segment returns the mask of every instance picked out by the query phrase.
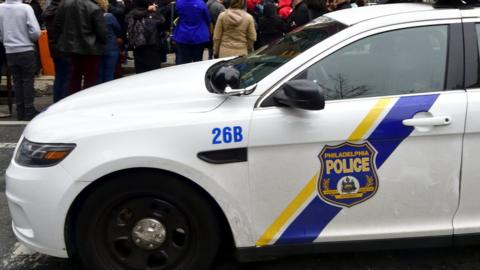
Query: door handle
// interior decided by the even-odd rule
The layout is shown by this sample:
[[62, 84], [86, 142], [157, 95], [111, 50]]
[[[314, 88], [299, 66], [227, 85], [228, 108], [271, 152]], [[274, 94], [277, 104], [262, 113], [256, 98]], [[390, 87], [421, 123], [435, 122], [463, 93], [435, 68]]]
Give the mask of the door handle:
[[435, 117], [431, 117], [417, 118], [406, 119], [402, 121], [403, 125], [408, 126], [441, 126], [450, 125], [452, 121], [451, 117], [449, 116], [439, 116]]

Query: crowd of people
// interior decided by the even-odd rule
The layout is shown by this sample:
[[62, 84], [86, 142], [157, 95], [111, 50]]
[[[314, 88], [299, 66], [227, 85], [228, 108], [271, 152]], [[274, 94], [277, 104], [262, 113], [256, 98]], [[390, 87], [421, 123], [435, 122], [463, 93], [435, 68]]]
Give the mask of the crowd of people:
[[122, 76], [121, 64], [128, 58], [128, 51], [132, 51], [136, 74], [160, 68], [162, 63], [166, 62], [168, 53], [175, 52], [175, 64], [181, 64], [202, 61], [204, 50], [208, 49], [208, 59], [244, 55], [283, 36], [288, 32], [330, 11], [364, 5], [362, 0], [324, 0], [207, 0], [178, 0], [174, 3], [169, 0], [46, 0], [44, 10], [37, 0], [7, 0], [0, 5], [0, 69], [5, 61], [13, 77], [18, 120], [30, 120], [38, 113], [33, 104], [34, 94], [34, 77], [38, 70], [38, 48], [37, 41], [43, 28], [47, 30], [50, 53], [55, 67], [55, 78], [53, 88], [53, 101], [56, 102], [69, 95], [97, 84], [109, 81]]

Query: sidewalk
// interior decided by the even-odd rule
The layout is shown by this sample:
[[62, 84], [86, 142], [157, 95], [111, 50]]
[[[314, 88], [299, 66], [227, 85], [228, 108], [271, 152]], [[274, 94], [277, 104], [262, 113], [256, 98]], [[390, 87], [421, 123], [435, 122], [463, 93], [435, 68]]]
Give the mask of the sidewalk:
[[[35, 78], [34, 86], [35, 90], [35, 95], [34, 104], [37, 110], [42, 111], [53, 103], [53, 96], [52, 91], [54, 76], [47, 76], [41, 75], [36, 77]], [[16, 114], [15, 102], [13, 101], [12, 115], [9, 114], [7, 99], [6, 97], [0, 97], [0, 122], [5, 121], [17, 121]], [[134, 75], [134, 60], [128, 60], [126, 64], [123, 65], [124, 72], [124, 76]], [[167, 62], [162, 64], [162, 68], [174, 65], [175, 63], [175, 55], [170, 53], [167, 57]], [[0, 90], [6, 90], [6, 85], [7, 81], [5, 76], [1, 78]], [[209, 57], [204, 57], [205, 60]]]

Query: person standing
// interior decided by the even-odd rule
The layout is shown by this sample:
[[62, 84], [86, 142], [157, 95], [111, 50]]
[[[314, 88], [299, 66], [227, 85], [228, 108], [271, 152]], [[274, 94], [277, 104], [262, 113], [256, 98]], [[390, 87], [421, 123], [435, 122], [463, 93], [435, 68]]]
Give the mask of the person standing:
[[43, 12], [42, 8], [40, 4], [37, 0], [25, 0], [22, 2], [31, 6], [34, 12], [36, 18], [40, 26], [44, 25], [43, 24], [42, 14]]
[[245, 55], [253, 51], [254, 42], [256, 41], [257, 36], [255, 28], [255, 23], [253, 17], [245, 11], [245, 0], [232, 0], [231, 5], [225, 12], [221, 13], [218, 19], [213, 36], [214, 42], [214, 55], [221, 58], [225, 57], [234, 56]]
[[284, 20], [283, 21], [277, 13], [277, 6], [272, 3], [267, 3], [264, 8], [264, 12], [262, 17], [260, 18], [259, 23], [258, 43], [258, 47], [261, 47], [281, 37], [285, 34], [287, 30], [287, 26]]
[[5, 63], [6, 65], [6, 57], [5, 48], [2, 42], [0, 42], [0, 84], [1, 82], [1, 81], [3, 73], [3, 67]]
[[126, 6], [124, 0], [108, 0], [108, 13], [114, 15], [120, 26], [121, 30], [121, 37], [117, 41], [118, 48], [119, 54], [117, 64], [115, 68], [115, 73], [114, 77], [117, 78], [123, 77], [123, 71], [122, 64], [126, 62], [128, 51], [127, 43], [126, 24], [125, 16], [129, 11]]
[[150, 4], [145, 0], [135, 0], [133, 9], [126, 15], [129, 43], [130, 47], [133, 48], [134, 57], [135, 71], [137, 74], [157, 69], [161, 67], [162, 59], [162, 38], [164, 37], [163, 30], [165, 26], [165, 19], [161, 13], [157, 8], [155, 4]]
[[125, 22], [125, 16], [127, 13], [125, 5], [123, 1], [123, 0], [117, 1], [119, 0], [108, 0], [108, 13], [110, 13], [115, 16], [115, 17], [120, 25], [122, 30], [122, 33], [125, 33], [126, 29]]
[[59, 101], [68, 95], [68, 86], [70, 77], [71, 69], [71, 62], [69, 57], [63, 53], [57, 50], [56, 46], [58, 38], [58, 32], [55, 26], [55, 20], [58, 8], [62, 1], [63, 0], [52, 0], [50, 4], [42, 15], [43, 19], [45, 23], [48, 34], [48, 38], [50, 53], [52, 57], [54, 63], [55, 71], [55, 78], [53, 86], [53, 102], [55, 103]]
[[178, 17], [178, 22], [173, 34], [173, 39], [176, 43], [177, 47], [176, 60], [176, 64], [181, 64], [199, 61], [201, 61], [203, 57], [203, 51], [210, 39], [210, 34], [209, 27], [211, 21], [207, 5], [203, 0], [178, 0], [176, 3], [176, 9]]
[[278, 15], [285, 21], [287, 21], [292, 11], [292, 5], [291, 7], [292, 1], [290, 0], [279, 0], [278, 3]]
[[101, 58], [101, 63], [100, 65], [98, 82], [102, 83], [110, 81], [114, 79], [115, 71], [116, 66], [118, 62], [120, 53], [119, 47], [117, 43], [117, 38], [120, 38], [122, 36], [122, 32], [121, 27], [115, 16], [111, 13], [108, 12], [109, 3], [105, 0], [97, 0], [98, 5], [101, 7], [104, 12], [104, 17], [108, 30], [107, 42], [104, 48], [103, 54]]
[[[3, 67], [6, 61], [5, 49], [2, 43], [0, 43], [0, 84], [1, 82]], [[6, 113], [0, 112], [0, 118], [6, 118], [11, 116], [11, 114], [10, 113]], [[1, 4], [1, 0], [0, 2]]]
[[294, 0], [292, 1], [293, 9], [291, 15], [290, 13], [289, 24], [290, 30], [293, 30], [298, 27], [302, 26], [306, 24], [310, 21], [309, 12], [309, 10], [306, 3], [302, 0]]
[[71, 56], [73, 66], [69, 89], [70, 94], [76, 93], [82, 89], [96, 85], [100, 66], [100, 60], [108, 35], [108, 30], [103, 17], [103, 12], [99, 6], [91, 0], [64, 0], [63, 4], [59, 6], [57, 13], [55, 23], [59, 35], [57, 45], [58, 50]]
[[350, 3], [350, 0], [329, 0], [331, 1], [327, 2], [327, 6], [329, 11], [335, 11], [343, 9], [347, 9], [352, 7]]
[[40, 27], [34, 13], [33, 9], [27, 4], [23, 4], [21, 0], [7, 0], [6, 3], [0, 4], [0, 42], [3, 43], [6, 51], [7, 65], [13, 76], [17, 115], [17, 120], [30, 120], [39, 113], [34, 106], [34, 77], [36, 70], [35, 64], [36, 58], [35, 45], [40, 35]]
[[219, 15], [224, 11], [225, 11], [225, 7], [223, 4], [223, 0], [209, 0], [207, 3], [208, 8], [212, 24], [215, 25]]
[[304, 0], [308, 8], [309, 20], [313, 20], [323, 15], [328, 12], [327, 6], [325, 0]]
[[[208, 0], [207, 3], [211, 20], [211, 24], [214, 30], [219, 15], [224, 11], [225, 11], [225, 7], [223, 4], [223, 0]], [[213, 59], [213, 39], [210, 41], [208, 45], [209, 59]]]

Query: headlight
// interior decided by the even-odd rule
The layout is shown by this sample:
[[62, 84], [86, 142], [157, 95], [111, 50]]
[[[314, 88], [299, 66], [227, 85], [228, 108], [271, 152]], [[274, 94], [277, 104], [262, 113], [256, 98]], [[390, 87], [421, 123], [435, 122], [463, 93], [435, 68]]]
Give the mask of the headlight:
[[75, 147], [75, 144], [52, 144], [36, 143], [23, 139], [15, 157], [15, 162], [21, 165], [29, 167], [46, 167], [55, 165], [62, 161]]

